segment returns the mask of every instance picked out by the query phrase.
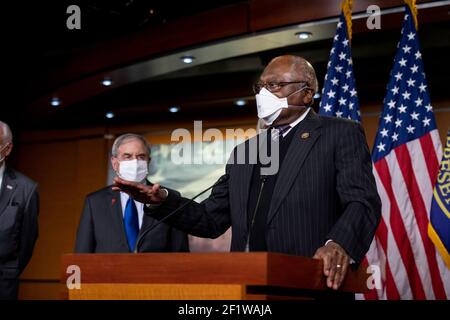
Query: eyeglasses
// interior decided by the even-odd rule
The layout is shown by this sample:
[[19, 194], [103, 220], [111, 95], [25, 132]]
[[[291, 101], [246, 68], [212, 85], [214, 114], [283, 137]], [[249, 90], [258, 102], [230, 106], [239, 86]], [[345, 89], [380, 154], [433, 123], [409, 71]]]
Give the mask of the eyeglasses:
[[255, 83], [253, 86], [253, 90], [255, 94], [259, 94], [262, 88], [265, 88], [272, 93], [277, 91], [281, 89], [285, 86], [291, 84], [298, 83], [302, 83], [307, 84], [307, 82], [305, 81], [301, 81], [281, 82], [260, 82], [262, 81]]

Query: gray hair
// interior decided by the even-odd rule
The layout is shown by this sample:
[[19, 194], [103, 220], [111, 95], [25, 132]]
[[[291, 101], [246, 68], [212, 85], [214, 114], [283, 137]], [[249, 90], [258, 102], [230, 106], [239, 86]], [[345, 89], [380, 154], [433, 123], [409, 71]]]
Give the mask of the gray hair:
[[0, 130], [2, 130], [3, 134], [3, 141], [0, 141], [0, 143], [12, 143], [13, 139], [13, 136], [9, 126], [4, 122], [0, 121]]
[[143, 136], [136, 134], [131, 133], [127, 133], [119, 136], [115, 140], [112, 147], [112, 156], [117, 158], [118, 154], [118, 150], [121, 145], [131, 140], [138, 140], [142, 142], [147, 150], [149, 158], [151, 153], [151, 148], [150, 144]]
[[302, 74], [304, 76], [308, 86], [316, 93], [319, 91], [319, 87], [317, 77], [314, 69], [310, 62], [305, 59], [301, 57], [295, 56], [293, 56], [293, 68], [297, 73]]

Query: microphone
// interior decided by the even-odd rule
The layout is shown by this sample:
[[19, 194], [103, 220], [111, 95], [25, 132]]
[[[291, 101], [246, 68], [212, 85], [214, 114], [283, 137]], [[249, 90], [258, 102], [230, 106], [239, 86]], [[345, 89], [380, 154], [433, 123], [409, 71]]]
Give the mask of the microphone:
[[262, 192], [267, 179], [267, 175], [262, 175], [260, 176], [261, 182], [261, 184], [257, 198], [257, 200], [254, 211], [253, 212], [252, 217], [247, 236], [247, 239], [245, 247], [244, 252], [249, 252], [250, 250], [249, 245], [250, 247], [250, 242], [251, 234], [255, 221], [256, 215], [259, 208]]
[[191, 203], [197, 198], [203, 194], [216, 186], [229, 180], [229, 174], [224, 174], [211, 186], [196, 195], [188, 201], [154, 224], [148, 228], [143, 230], [143, 231], [139, 236], [136, 242], [136, 245], [134, 253], [139, 253], [142, 242], [145, 236], [151, 231], [170, 217], [177, 213], [183, 209]]

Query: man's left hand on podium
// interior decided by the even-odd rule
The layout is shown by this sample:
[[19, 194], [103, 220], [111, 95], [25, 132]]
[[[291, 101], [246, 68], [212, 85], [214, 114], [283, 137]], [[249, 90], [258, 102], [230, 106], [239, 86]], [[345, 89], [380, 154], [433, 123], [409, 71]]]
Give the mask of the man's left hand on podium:
[[321, 259], [323, 262], [324, 274], [327, 278], [327, 286], [336, 290], [340, 287], [344, 279], [348, 269], [350, 261], [350, 257], [346, 252], [340, 245], [332, 241], [328, 241], [326, 245], [318, 249], [313, 257], [315, 259]]

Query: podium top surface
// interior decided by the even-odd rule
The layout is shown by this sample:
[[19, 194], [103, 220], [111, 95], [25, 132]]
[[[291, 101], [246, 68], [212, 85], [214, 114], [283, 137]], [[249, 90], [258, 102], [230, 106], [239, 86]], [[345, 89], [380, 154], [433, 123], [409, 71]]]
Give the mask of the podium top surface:
[[[323, 290], [327, 289], [321, 261], [305, 257], [263, 252], [245, 253], [150, 253], [128, 254], [67, 254], [62, 256], [61, 282], [65, 283], [70, 273], [67, 273], [68, 267], [75, 265], [81, 269], [81, 283], [129, 283], [180, 284], [240, 284]], [[340, 290], [351, 292], [365, 292], [367, 275], [363, 270], [349, 270], [349, 271]]]

